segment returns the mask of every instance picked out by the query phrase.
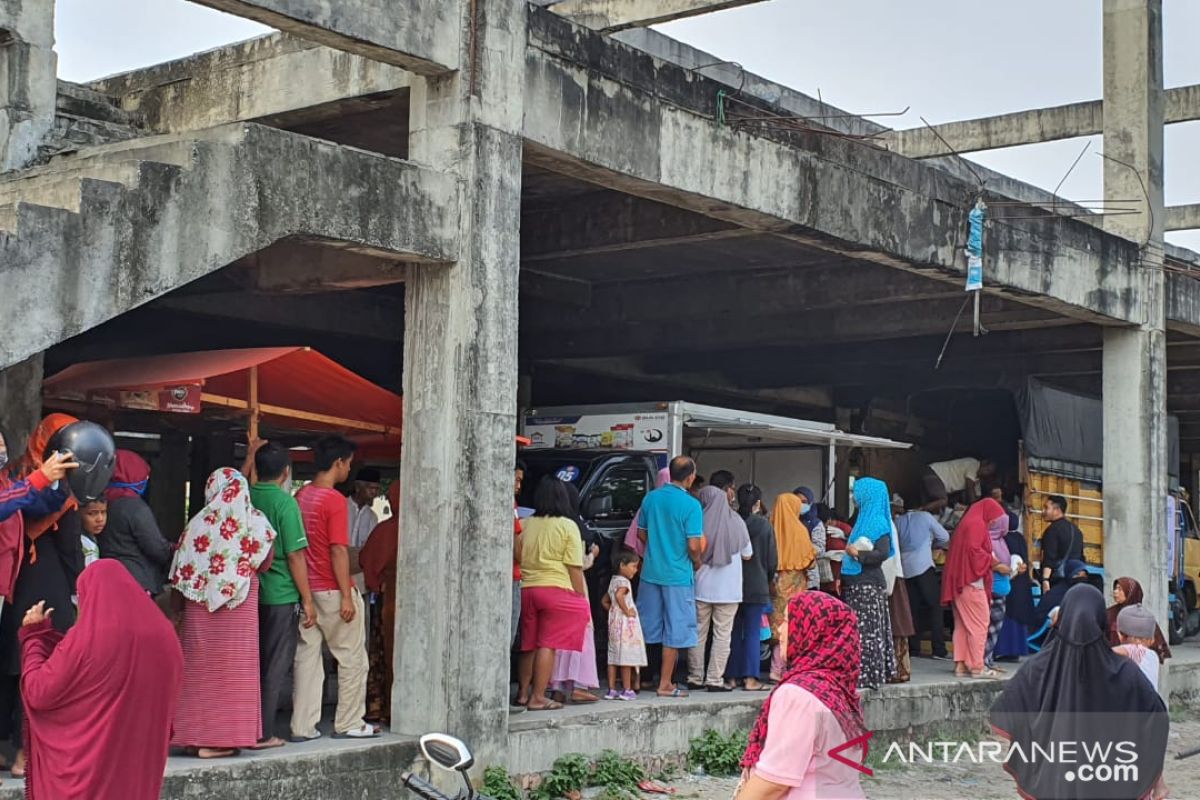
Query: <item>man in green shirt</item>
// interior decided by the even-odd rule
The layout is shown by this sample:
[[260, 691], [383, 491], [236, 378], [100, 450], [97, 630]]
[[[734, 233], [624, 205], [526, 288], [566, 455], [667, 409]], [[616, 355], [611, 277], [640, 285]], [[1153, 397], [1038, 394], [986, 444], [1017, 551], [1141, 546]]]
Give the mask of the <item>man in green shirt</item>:
[[264, 514], [277, 534], [274, 544], [274, 558], [267, 572], [261, 575], [259, 616], [260, 628], [260, 662], [263, 734], [257, 750], [282, 746], [285, 742], [275, 734], [276, 720], [289, 669], [293, 662], [299, 638], [299, 623], [310, 629], [316, 622], [316, 611], [309, 586], [305, 553], [308, 543], [298, 503], [284, 487], [291, 477], [291, 460], [288, 448], [272, 441], [260, 447], [253, 457], [257, 481], [251, 488], [251, 500], [254, 507]]

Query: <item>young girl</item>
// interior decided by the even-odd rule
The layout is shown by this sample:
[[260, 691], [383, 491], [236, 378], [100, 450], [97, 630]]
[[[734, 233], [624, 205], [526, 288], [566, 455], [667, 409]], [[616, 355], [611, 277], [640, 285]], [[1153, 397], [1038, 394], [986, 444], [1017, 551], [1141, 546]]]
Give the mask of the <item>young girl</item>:
[[[642, 630], [633, 599], [631, 580], [637, 573], [639, 565], [639, 557], [631, 551], [622, 551], [618, 557], [618, 572], [612, 578], [602, 605], [608, 610], [608, 679], [609, 689], [605, 699], [636, 700], [637, 692], [633, 678], [634, 669], [648, 665]], [[625, 691], [617, 693], [617, 667], [621, 669], [621, 682]]]

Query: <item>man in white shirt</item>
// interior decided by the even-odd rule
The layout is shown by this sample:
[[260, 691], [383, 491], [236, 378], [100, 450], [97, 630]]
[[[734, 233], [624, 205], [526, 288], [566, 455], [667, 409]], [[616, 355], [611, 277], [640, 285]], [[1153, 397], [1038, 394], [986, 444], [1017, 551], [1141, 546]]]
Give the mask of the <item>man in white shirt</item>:
[[993, 462], [985, 459], [981, 461], [972, 457], [930, 463], [921, 479], [924, 498], [922, 509], [936, 514], [953, 499], [961, 501], [966, 506], [981, 498], [981, 482], [995, 474], [995, 466]]
[[379, 522], [373, 506], [380, 493], [381, 476], [379, 470], [371, 467], [365, 467], [358, 470], [354, 480], [352, 494], [347, 498], [349, 519], [349, 538], [351, 547], [361, 549]]

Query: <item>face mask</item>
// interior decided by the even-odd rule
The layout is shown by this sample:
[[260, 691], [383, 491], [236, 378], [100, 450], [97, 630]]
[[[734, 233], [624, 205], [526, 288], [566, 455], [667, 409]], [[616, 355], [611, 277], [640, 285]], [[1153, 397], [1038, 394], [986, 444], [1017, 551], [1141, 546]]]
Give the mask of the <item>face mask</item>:
[[808, 514], [811, 509], [811, 505], [807, 503], [802, 503], [801, 508], [801, 514]]

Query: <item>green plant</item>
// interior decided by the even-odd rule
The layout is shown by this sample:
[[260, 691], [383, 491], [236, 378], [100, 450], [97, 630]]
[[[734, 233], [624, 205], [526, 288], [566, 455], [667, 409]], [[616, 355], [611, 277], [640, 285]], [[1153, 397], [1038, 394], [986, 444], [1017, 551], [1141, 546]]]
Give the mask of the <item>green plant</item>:
[[522, 794], [503, 766], [493, 766], [487, 768], [484, 772], [482, 792], [495, 800], [522, 800]]
[[748, 735], [743, 731], [738, 731], [726, 737], [714, 730], [708, 729], [701, 736], [691, 740], [688, 758], [690, 764], [703, 770], [706, 774], [714, 776], [729, 776], [738, 774], [741, 770], [740, 763], [748, 742]]
[[587, 785], [591, 774], [591, 764], [589, 759], [582, 754], [574, 753], [564, 755], [555, 761], [550, 772], [544, 777], [534, 793], [534, 797], [540, 800], [552, 800], [556, 798], [565, 797], [570, 793], [578, 793]]
[[605, 787], [605, 795], [612, 794], [618, 797], [635, 794], [639, 783], [646, 779], [646, 771], [637, 763], [624, 757], [612, 750], [604, 750], [593, 764], [590, 785]]

